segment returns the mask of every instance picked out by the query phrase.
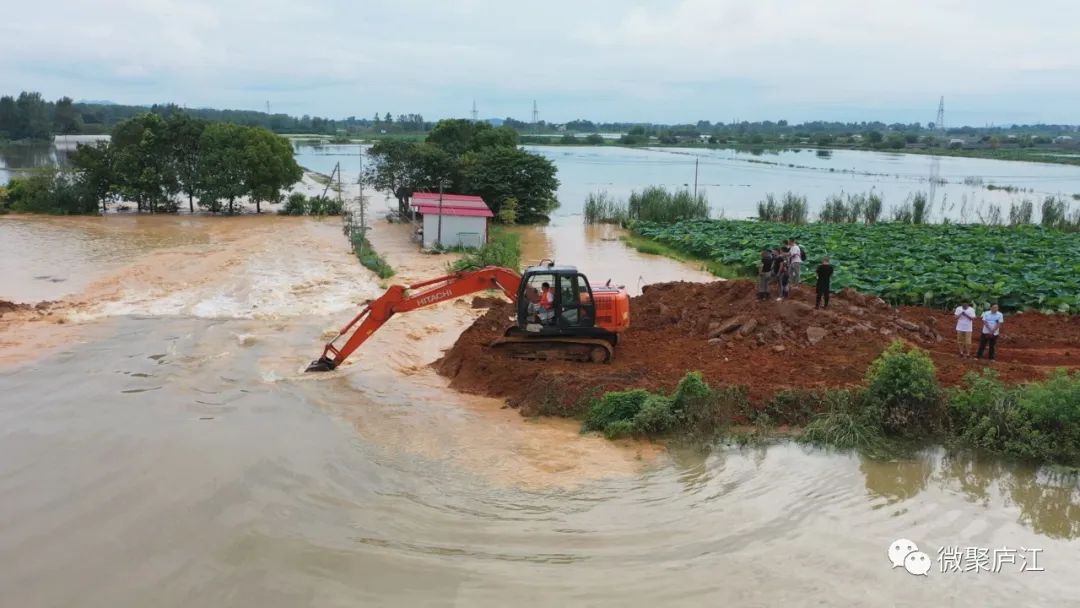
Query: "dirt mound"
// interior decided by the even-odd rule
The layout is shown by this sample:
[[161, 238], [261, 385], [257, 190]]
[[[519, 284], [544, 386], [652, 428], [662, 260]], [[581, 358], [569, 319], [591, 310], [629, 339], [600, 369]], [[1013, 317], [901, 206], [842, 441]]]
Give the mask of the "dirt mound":
[[[981, 369], [985, 363], [957, 357], [951, 313], [915, 307], [893, 308], [880, 299], [848, 290], [833, 295], [829, 309], [815, 310], [813, 287], [797, 286], [787, 300], [758, 302], [753, 281], [723, 281], [711, 283], [662, 283], [645, 287], [642, 295], [631, 299], [631, 327], [621, 334], [615, 360], [606, 366], [564, 362], [540, 362], [509, 359], [487, 346], [514, 322], [514, 306], [505, 302], [493, 306], [469, 328], [435, 366], [457, 390], [504, 398], [527, 413], [569, 413], [580, 400], [601, 391], [631, 388], [670, 391], [687, 371], [700, 370], [711, 384], [747, 385], [753, 402], [760, 404], [782, 389], [836, 387], [860, 384], [870, 363], [893, 339], [900, 338], [931, 351], [944, 384], [957, 384], [966, 372]], [[1080, 317], [1026, 313], [1007, 316], [995, 366], [1007, 381], [1036, 380], [1055, 367], [1077, 367], [1080, 361]]]

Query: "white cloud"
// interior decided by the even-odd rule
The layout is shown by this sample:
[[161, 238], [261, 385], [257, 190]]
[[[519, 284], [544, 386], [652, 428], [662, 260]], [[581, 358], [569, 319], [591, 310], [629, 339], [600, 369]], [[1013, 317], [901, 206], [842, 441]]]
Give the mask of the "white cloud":
[[40, 89], [47, 97], [107, 98], [122, 102], [176, 101], [187, 104], [260, 108], [268, 98], [274, 107], [294, 113], [339, 115], [418, 111], [430, 117], [464, 114], [475, 97], [484, 115], [526, 115], [534, 97], [548, 119], [727, 120], [731, 118], [835, 118], [931, 119], [938, 94], [965, 102], [956, 112], [1006, 121], [1023, 116], [1044, 120], [1079, 122], [1071, 103], [1080, 92], [1080, 38], [1072, 32], [1080, 7], [1067, 2], [786, 0], [579, 1], [557, 0], [543, 4], [473, 0], [455, 2], [375, 0], [361, 3], [328, 0], [251, 2], [199, 0], [58, 0], [7, 7], [0, 28], [0, 90]]

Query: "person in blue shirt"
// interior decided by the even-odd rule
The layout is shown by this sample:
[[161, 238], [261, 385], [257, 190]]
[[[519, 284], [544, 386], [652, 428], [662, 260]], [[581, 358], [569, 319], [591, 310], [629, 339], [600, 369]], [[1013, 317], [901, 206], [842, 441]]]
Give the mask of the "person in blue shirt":
[[989, 348], [988, 357], [991, 361], [995, 359], [995, 354], [996, 342], [1000, 334], [1001, 327], [1004, 319], [1002, 313], [999, 312], [998, 304], [994, 303], [989, 310], [983, 313], [982, 318], [982, 331], [979, 346], [977, 353], [977, 358], [981, 360], [988, 345]]

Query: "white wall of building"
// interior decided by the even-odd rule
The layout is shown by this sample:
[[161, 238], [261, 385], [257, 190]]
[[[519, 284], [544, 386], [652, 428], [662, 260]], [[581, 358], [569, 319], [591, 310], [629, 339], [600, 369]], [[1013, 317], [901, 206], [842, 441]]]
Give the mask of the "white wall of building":
[[[444, 247], [452, 247], [458, 245], [470, 247], [479, 247], [486, 242], [487, 217], [442, 216], [442, 243]], [[438, 240], [439, 222], [439, 216], [433, 213], [423, 215], [424, 248], [433, 248]]]

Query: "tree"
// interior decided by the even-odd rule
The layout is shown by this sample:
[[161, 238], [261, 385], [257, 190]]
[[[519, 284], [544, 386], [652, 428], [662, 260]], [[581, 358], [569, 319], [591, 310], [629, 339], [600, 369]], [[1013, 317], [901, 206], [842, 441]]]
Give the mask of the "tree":
[[387, 112], [384, 118], [384, 122], [388, 124], [392, 124], [393, 123], [393, 119], [391, 113]]
[[0, 139], [15, 138], [15, 131], [17, 127], [17, 111], [14, 97], [9, 96], [0, 97]]
[[207, 126], [201, 135], [199, 144], [200, 152], [197, 189], [199, 193], [199, 204], [216, 213], [222, 210], [221, 201], [228, 200], [227, 212], [231, 215], [235, 210], [234, 205], [235, 199], [244, 196], [247, 192], [245, 160], [245, 127], [227, 123], [214, 123]]
[[119, 193], [130, 200], [135, 200], [140, 210], [147, 209], [155, 213], [161, 205], [174, 206], [173, 198], [180, 190], [180, 183], [172, 150], [172, 142], [166, 121], [158, 115], [146, 113], [118, 124], [113, 130], [111, 139], [114, 173]]
[[242, 135], [244, 150], [242, 157], [244, 178], [247, 193], [256, 204], [256, 213], [261, 213], [261, 201], [279, 202], [282, 190], [302, 179], [303, 172], [295, 160], [291, 145], [285, 138], [277, 135], [261, 127], [246, 127]]
[[167, 122], [168, 136], [172, 144], [171, 151], [173, 157], [175, 170], [180, 184], [181, 191], [188, 196], [189, 204], [189, 212], [194, 213], [194, 198], [197, 193], [197, 186], [199, 182], [200, 156], [200, 143], [202, 135], [208, 124], [205, 120], [194, 118], [188, 114], [183, 112], [170, 115]]
[[604, 137], [597, 133], [592, 133], [585, 138], [586, 143], [590, 145], [604, 145]]
[[53, 115], [53, 129], [60, 134], [74, 134], [81, 132], [81, 120], [79, 114], [75, 111], [72, 98], [66, 96], [59, 99], [55, 105]]
[[398, 140], [379, 140], [368, 151], [369, 164], [365, 174], [365, 182], [375, 189], [391, 193], [397, 198], [399, 214], [408, 214], [408, 202], [414, 190], [437, 190], [441, 182], [447, 190], [456, 190], [460, 183], [459, 163], [444, 150], [431, 144], [410, 142]]
[[880, 131], [874, 130], [866, 133], [864, 137], [871, 144], [875, 144], [879, 143], [883, 141], [883, 135]]
[[497, 216], [508, 199], [517, 199], [516, 220], [523, 223], [535, 222], [545, 218], [559, 205], [555, 196], [559, 183], [556, 174], [556, 168], [550, 160], [514, 147], [493, 147], [466, 154], [462, 160], [462, 192], [481, 196]]
[[513, 147], [518, 145], [518, 132], [509, 127], [502, 127], [496, 128], [485, 122], [477, 122], [461, 119], [447, 119], [439, 121], [429, 133], [425, 141], [436, 146], [453, 155], [458, 156], [468, 151], [477, 151], [489, 147]]
[[47, 104], [40, 93], [23, 91], [15, 102], [17, 112], [16, 117], [16, 130], [11, 136], [15, 139], [32, 139], [43, 140], [50, 139], [52, 135], [51, 123]]
[[69, 160], [82, 190], [96, 203], [100, 203], [102, 213], [107, 212], [107, 204], [114, 196], [116, 184], [115, 171], [113, 165], [113, 148], [110, 142], [103, 141], [92, 144], [79, 144], [74, 153], [70, 155]]

